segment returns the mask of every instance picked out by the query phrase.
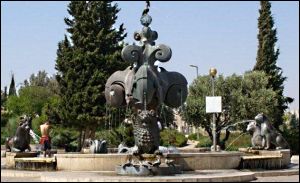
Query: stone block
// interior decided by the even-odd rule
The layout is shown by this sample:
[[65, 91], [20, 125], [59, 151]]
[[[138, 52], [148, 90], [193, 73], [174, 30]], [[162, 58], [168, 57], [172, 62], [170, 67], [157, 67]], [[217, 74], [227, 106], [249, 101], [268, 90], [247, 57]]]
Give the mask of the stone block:
[[37, 157], [38, 153], [36, 152], [6, 152], [6, 168], [15, 168], [15, 158], [19, 158], [32, 157]]

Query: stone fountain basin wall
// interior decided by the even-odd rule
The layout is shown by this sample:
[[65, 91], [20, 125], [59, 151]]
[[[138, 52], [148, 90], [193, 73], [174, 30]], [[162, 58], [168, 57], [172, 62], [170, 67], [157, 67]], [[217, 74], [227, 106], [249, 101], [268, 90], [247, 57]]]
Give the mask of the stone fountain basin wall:
[[[191, 153], [169, 154], [164, 154], [165, 157], [169, 157], [174, 160], [175, 160], [175, 164], [181, 165], [183, 171], [197, 170], [212, 169], [233, 169], [238, 168], [241, 160], [243, 153], [239, 152], [208, 152], [204, 153]], [[56, 154], [57, 170], [78, 171], [115, 171], [116, 165], [121, 165], [127, 161], [128, 155], [124, 154]], [[164, 161], [164, 158], [161, 160]]]
[[290, 149], [270, 150], [253, 150], [245, 148], [239, 148], [239, 152], [244, 152], [245, 154], [242, 158], [241, 165], [240, 163], [240, 168], [253, 169], [259, 168], [268, 169], [278, 169], [287, 168], [291, 162], [291, 158]]

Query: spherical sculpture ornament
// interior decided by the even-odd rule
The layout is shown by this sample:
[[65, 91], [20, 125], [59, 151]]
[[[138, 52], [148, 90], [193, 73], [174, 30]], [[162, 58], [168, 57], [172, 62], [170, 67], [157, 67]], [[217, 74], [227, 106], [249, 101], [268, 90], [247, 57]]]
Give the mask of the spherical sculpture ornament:
[[142, 25], [147, 27], [151, 24], [152, 20], [151, 16], [147, 14], [143, 15], [140, 20], [140, 21]]
[[210, 68], [209, 72], [210, 76], [215, 77], [217, 73], [217, 72], [216, 68]]

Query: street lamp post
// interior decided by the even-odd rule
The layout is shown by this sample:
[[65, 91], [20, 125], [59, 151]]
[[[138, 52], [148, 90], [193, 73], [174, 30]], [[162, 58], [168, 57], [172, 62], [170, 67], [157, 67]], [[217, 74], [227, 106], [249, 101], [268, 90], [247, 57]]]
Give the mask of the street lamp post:
[[198, 72], [198, 66], [194, 65], [190, 65], [191, 67], [195, 67], [196, 69], [197, 79], [199, 75]]
[[[198, 66], [194, 65], [190, 65], [190, 67], [192, 67], [196, 68], [197, 79], [199, 77], [198, 70]], [[197, 139], [198, 141], [200, 137], [199, 136], [199, 129], [197, 126]]]
[[[212, 128], [213, 134], [213, 147], [212, 151], [217, 151], [216, 144], [216, 126], [215, 117], [215, 113], [213, 113], [213, 125], [212, 123], [213, 129]], [[217, 73], [217, 70], [214, 68], [210, 68], [209, 73], [211, 77], [212, 85], [212, 96], [214, 96], [214, 80]]]

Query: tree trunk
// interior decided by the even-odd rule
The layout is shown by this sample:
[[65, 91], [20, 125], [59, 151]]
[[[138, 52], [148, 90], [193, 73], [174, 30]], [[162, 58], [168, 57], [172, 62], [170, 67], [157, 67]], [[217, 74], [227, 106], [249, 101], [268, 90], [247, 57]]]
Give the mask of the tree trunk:
[[96, 132], [95, 128], [90, 129], [88, 126], [85, 130], [85, 139], [83, 140], [88, 139], [89, 139], [89, 138], [93, 140], [95, 139], [95, 130]]
[[228, 140], [230, 135], [230, 131], [227, 129], [226, 128], [226, 132], [225, 136], [220, 143], [220, 146], [222, 150], [225, 150], [226, 149], [226, 145], [225, 144], [227, 140]]
[[208, 134], [210, 138], [212, 143], [213, 143], [213, 136], [212, 131], [210, 127], [205, 127], [205, 130]]
[[77, 150], [75, 151], [80, 152], [81, 151], [82, 145], [82, 138], [84, 134], [82, 133], [84, 133], [82, 129], [80, 129], [80, 133], [78, 139], [78, 143]]

